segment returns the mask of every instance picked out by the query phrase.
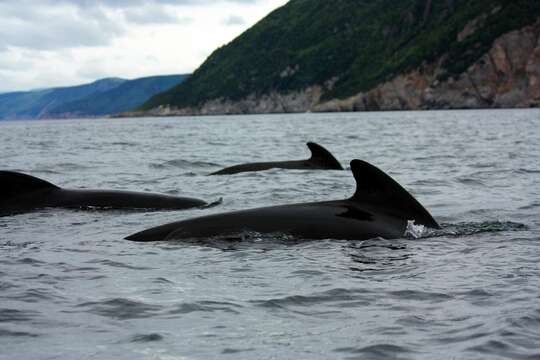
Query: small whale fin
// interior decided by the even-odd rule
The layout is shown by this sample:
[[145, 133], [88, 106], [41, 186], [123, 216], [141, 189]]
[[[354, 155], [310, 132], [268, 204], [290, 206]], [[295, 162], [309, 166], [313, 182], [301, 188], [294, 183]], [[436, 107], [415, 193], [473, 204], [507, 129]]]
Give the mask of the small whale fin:
[[7, 199], [16, 196], [35, 191], [47, 189], [59, 189], [59, 187], [44, 180], [28, 175], [21, 173], [9, 171], [0, 171], [0, 198]]
[[398, 212], [406, 215], [404, 220], [413, 220], [418, 224], [424, 225], [431, 228], [439, 229], [440, 227], [427, 210], [408, 192], [399, 184], [388, 175], [376, 167], [362, 160], [351, 160], [351, 169], [357, 184], [356, 192], [350, 200], [353, 201], [363, 201], [375, 204], [388, 204], [389, 212]]
[[326, 168], [339, 170], [343, 170], [343, 168], [339, 162], [328, 150], [321, 146], [313, 142], [309, 142], [306, 144], [310, 150], [312, 155], [309, 161], [318, 164], [322, 165]]

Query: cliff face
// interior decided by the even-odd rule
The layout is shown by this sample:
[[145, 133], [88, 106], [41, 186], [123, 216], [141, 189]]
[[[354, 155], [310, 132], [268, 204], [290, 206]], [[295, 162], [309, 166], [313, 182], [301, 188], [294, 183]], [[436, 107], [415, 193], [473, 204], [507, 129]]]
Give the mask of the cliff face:
[[399, 76], [367, 92], [358, 94], [344, 100], [335, 100], [317, 104], [310, 111], [350, 111], [373, 110], [402, 110], [470, 108], [540, 107], [540, 20], [533, 25], [504, 35], [495, 41], [491, 49], [479, 60], [457, 78], [449, 78], [443, 81], [437, 79], [443, 72], [444, 57], [432, 64], [426, 65], [405, 75]]
[[238, 101], [233, 101], [221, 98], [209, 101], [198, 107], [177, 108], [169, 106], [162, 106], [143, 112], [129, 112], [120, 115], [125, 116], [179, 116], [202, 115], [243, 114], [287, 113], [295, 113], [311, 111], [317, 107], [322, 94], [322, 88], [319, 86], [314, 86], [301, 91], [284, 94], [274, 92], [260, 96], [250, 95], [248, 97]]

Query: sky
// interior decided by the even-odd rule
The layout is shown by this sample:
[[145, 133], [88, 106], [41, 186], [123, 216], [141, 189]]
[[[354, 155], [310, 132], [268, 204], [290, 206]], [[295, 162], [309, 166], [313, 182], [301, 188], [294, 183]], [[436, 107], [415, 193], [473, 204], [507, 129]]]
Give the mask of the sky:
[[0, 0], [0, 92], [17, 91], [51, 87], [76, 85], [107, 77], [135, 78], [155, 75], [191, 73], [218, 47], [226, 44], [275, 9], [285, 4], [288, 0]]

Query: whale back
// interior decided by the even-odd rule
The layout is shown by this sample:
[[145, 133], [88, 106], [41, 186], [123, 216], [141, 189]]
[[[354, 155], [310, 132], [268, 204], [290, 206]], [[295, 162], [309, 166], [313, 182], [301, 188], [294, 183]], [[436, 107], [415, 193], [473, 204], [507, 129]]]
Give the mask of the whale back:
[[307, 145], [311, 152], [312, 156], [308, 161], [321, 167], [321, 168], [328, 169], [343, 170], [343, 168], [337, 159], [327, 150], [323, 147], [317, 144], [312, 142], [308, 142]]
[[49, 189], [59, 189], [59, 187], [44, 180], [28, 175], [21, 173], [9, 171], [0, 171], [0, 200], [6, 200], [18, 196], [24, 195], [33, 192]]
[[351, 168], [357, 184], [356, 192], [350, 200], [358, 202], [368, 203], [383, 209], [390, 214], [401, 217], [405, 220], [413, 220], [417, 223], [431, 228], [440, 229], [439, 225], [425, 208], [408, 192], [399, 184], [388, 175], [376, 167], [362, 160], [351, 160]]

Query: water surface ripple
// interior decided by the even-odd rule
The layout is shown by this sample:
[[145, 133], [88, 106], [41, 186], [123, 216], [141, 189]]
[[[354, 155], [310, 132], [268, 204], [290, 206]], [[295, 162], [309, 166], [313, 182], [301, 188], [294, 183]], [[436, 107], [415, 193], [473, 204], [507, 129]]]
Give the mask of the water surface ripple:
[[[0, 168], [28, 172], [64, 187], [105, 188], [160, 192], [216, 200], [223, 198], [222, 204], [210, 209], [151, 213], [48, 210], [0, 218], [0, 359], [365, 359], [539, 359], [540, 351], [540, 110], [500, 110], [496, 111], [465, 111], [323, 114], [148, 119], [0, 122]], [[193, 216], [268, 205], [349, 197], [355, 187], [350, 171], [307, 172], [273, 170], [229, 176], [205, 176], [223, 167], [241, 162], [308, 158], [307, 141], [316, 141], [330, 149], [345, 166], [354, 158], [364, 159], [387, 171], [428, 207], [444, 228], [418, 239], [301, 242], [291, 238], [253, 235], [243, 242], [173, 243], [138, 244], [124, 241], [122, 237], [148, 227]]]

